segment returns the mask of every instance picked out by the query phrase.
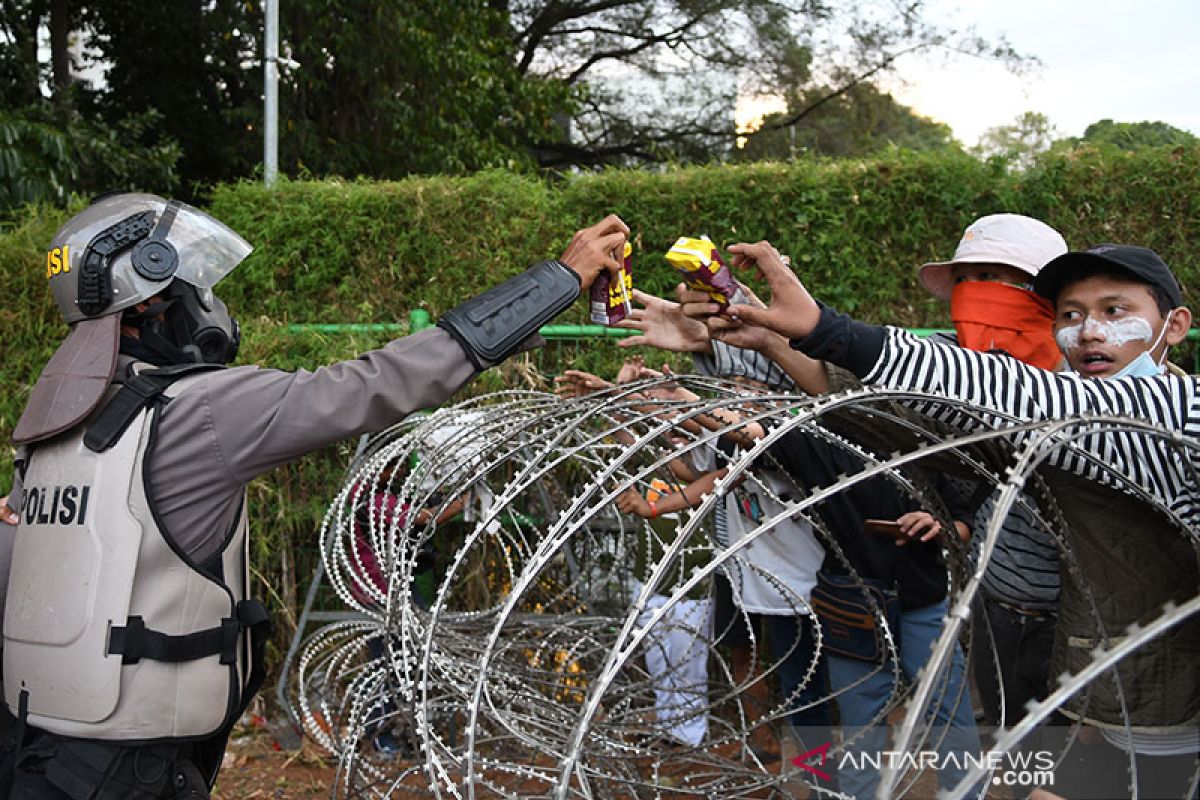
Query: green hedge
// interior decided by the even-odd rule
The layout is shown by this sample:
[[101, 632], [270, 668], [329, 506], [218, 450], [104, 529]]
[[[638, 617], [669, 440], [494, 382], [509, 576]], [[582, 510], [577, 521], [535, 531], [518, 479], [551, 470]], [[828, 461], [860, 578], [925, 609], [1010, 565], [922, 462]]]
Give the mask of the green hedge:
[[[563, 248], [574, 229], [615, 211], [635, 232], [635, 283], [645, 290], [666, 294], [676, 282], [662, 255], [678, 235], [706, 233], [719, 243], [768, 238], [790, 254], [817, 296], [870, 320], [914, 326], [946, 326], [946, 310], [916, 286], [913, 269], [926, 260], [949, 258], [965, 225], [979, 215], [1007, 210], [1039, 217], [1062, 231], [1073, 248], [1109, 240], [1145, 244], [1163, 254], [1186, 286], [1200, 284], [1200, 265], [1191, 248], [1200, 238], [1200, 147], [1130, 153], [1089, 149], [1049, 155], [1024, 174], [1009, 172], [1001, 162], [984, 163], [960, 154], [892, 153], [870, 161], [807, 161], [680, 169], [662, 172], [614, 171], [543, 181], [496, 171], [465, 178], [416, 178], [399, 182], [284, 182], [271, 192], [254, 183], [221, 186], [211, 198], [210, 211], [256, 244], [256, 251], [222, 286], [222, 295], [244, 324], [244, 360], [290, 369], [347, 357], [383, 342], [382, 336], [288, 334], [287, 322], [402, 322], [412, 308], [425, 307], [435, 316], [461, 299]], [[45, 244], [67, 212], [31, 208], [9, 223], [0, 240], [0, 338], [6, 345], [1, 367], [0, 436], [7, 440], [35, 376], [64, 333], [43, 282]], [[316, 535], [324, 504], [338, 485], [349, 445], [326, 451], [255, 481], [255, 569], [278, 606], [294, 611], [297, 589], [314, 565]], [[472, 392], [509, 382], [535, 385], [566, 365], [609, 371], [623, 354], [611, 342], [578, 347], [557, 347], [473, 385]], [[561, 321], [584, 322], [586, 304], [579, 302]], [[0, 459], [0, 485], [9, 485], [9, 459]]]

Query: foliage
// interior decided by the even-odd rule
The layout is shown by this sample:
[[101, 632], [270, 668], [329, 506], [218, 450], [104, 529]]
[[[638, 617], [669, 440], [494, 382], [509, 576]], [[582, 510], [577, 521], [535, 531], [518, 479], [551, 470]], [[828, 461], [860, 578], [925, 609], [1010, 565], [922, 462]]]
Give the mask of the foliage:
[[179, 156], [179, 147], [170, 141], [156, 141], [146, 146], [139, 143], [160, 119], [152, 109], [109, 124], [67, 119], [64, 125], [62, 113], [46, 104], [39, 104], [15, 113], [0, 113], [0, 213], [30, 203], [63, 205], [71, 193], [93, 195], [112, 190], [138, 190], [171, 194], [180, 185], [175, 169]]
[[[504, 15], [482, 0], [446, 3], [429, 0], [349, 4], [318, 0], [297, 0], [283, 5], [281, 24], [280, 164], [285, 173], [393, 178], [415, 173], [462, 173], [483, 167], [532, 165], [529, 142], [556, 142], [581, 90], [516, 70]], [[253, 175], [261, 160], [263, 6], [252, 0], [217, 0], [159, 4], [120, 0], [77, 7], [70, 23], [83, 55], [74, 57], [76, 70], [90, 66], [105, 71], [101, 86], [52, 87], [36, 46], [37, 32], [53, 21], [48, 4], [30, 0], [0, 5], [0, 76], [12, 78], [12, 85], [0, 89], [6, 106], [22, 110], [41, 105], [50, 91], [65, 128], [82, 121], [91, 134], [129, 146], [136, 162], [144, 151], [174, 146], [182, 196], [193, 200], [214, 183]], [[35, 196], [60, 201], [67, 191], [88, 191], [87, 182], [60, 180]], [[133, 132], [130, 121], [153, 119]], [[162, 188], [161, 181], [140, 188]]]
[[179, 171], [186, 196], [195, 197], [195, 183], [209, 183], [251, 175], [261, 158], [261, 137], [252, 124], [261, 117], [262, 73], [256, 58], [262, 31], [262, 4], [243, 0], [192, 0], [182, 3], [146, 3], [135, 0], [112, 0], [83, 7], [78, 35], [95, 54], [90, 61], [105, 67], [105, 87], [79, 108], [82, 114], [115, 125], [150, 108], [158, 112], [157, 125], [144, 131], [139, 141], [146, 146], [160, 138], [178, 143], [180, 150]]
[[[71, 193], [87, 194], [121, 188], [173, 192], [179, 185], [176, 168], [182, 153], [175, 139], [163, 131], [164, 117], [150, 104], [135, 96], [125, 105], [110, 92], [103, 98], [82, 82], [71, 83], [71, 69], [85, 67], [90, 57], [72, 53], [68, 33], [78, 27], [82, 52], [99, 43], [112, 44], [94, 24], [100, 17], [98, 7], [82, 8], [65, 0], [11, 0], [0, 5], [0, 127], [0, 213], [25, 203], [64, 203]], [[40, 38], [49, 28], [49, 63], [42, 62]], [[148, 85], [156, 85], [169, 73], [165, 70], [143, 75]], [[123, 10], [140, 19], [140, 6], [117, 9], [114, 1], [112, 12]], [[165, 58], [177, 58], [173, 50]]]
[[[280, 167], [290, 176], [363, 175], [381, 179], [436, 173], [461, 174], [488, 167], [531, 168], [662, 161], [697, 162], [726, 157], [734, 141], [733, 100], [740, 93], [791, 91], [804, 102], [774, 124], [803, 130], [815, 109], [826, 109], [810, 139], [832, 141], [830, 101], [893, 70], [902, 56], [919, 51], [980, 55], [1022, 64], [1008, 45], [928, 22], [923, 0], [896, 6], [865, 0], [484, 0], [341, 3], [325, 0], [293, 0], [281, 6]], [[121, 145], [150, 150], [177, 145], [178, 190], [186, 200], [202, 197], [212, 184], [252, 176], [261, 161], [263, 3], [259, 0], [191, 0], [179, 3], [147, 3], [130, 0], [75, 5], [67, 0], [7, 0], [0, 7], [0, 105], [22, 112], [49, 99], [60, 114], [62, 131], [79, 122], [104, 132], [150, 111], [156, 120]], [[24, 193], [49, 200], [83, 188], [63, 179]], [[85, 86], [78, 76], [84, 68], [103, 69], [104, 81]], [[37, 42], [49, 30], [49, 64]], [[914, 132], [888, 130], [878, 136], [909, 139]]]
[[79, 172], [68, 153], [67, 138], [64, 132], [46, 123], [0, 112], [0, 212], [25, 204], [63, 202]]
[[403, 3], [346, 4], [317, 0], [300, 0], [284, 5], [283, 46], [294, 66], [285, 70], [281, 117], [289, 122], [281, 138], [282, 165], [293, 174], [303, 168], [318, 174], [394, 178], [413, 173], [460, 173], [490, 166], [530, 164], [525, 143], [534, 139], [552, 141], [562, 134], [553, 115], [572, 111], [572, 92], [562, 83], [519, 74], [510, 55], [503, 18], [481, 0], [447, 3], [436, 0], [409, 0]]
[[[387, 334], [296, 332], [286, 325], [297, 322], [400, 322], [418, 305], [436, 314], [540, 258], [561, 252], [574, 229], [615, 211], [629, 222], [635, 234], [635, 284], [647, 291], [666, 296], [677, 281], [662, 255], [678, 235], [707, 233], [720, 243], [768, 238], [790, 254], [817, 297], [869, 320], [924, 327], [948, 325], [945, 306], [927, 296], [913, 278], [916, 265], [949, 256], [964, 227], [977, 216], [1002, 211], [1030, 214], [1058, 228], [1074, 248], [1112, 240], [1148, 245], [1161, 253], [1187, 287], [1200, 286], [1200, 266], [1192, 245], [1200, 238], [1200, 144], [1137, 152], [1091, 147], [1045, 153], [1023, 172], [1009, 172], [1001, 161], [983, 162], [957, 151], [888, 152], [869, 160], [798, 159], [789, 163], [674, 169], [659, 173], [611, 170], [550, 183], [496, 169], [466, 178], [412, 178], [398, 182], [283, 181], [274, 192], [250, 182], [219, 186], [209, 209], [259, 247], [218, 289], [244, 324], [243, 360], [291, 370], [346, 358], [387, 341]], [[339, 483], [352, 444], [346, 442], [264, 476], [252, 484], [254, 563], [261, 594], [271, 599], [276, 610], [295, 614], [300, 586], [317, 562], [316, 534], [325, 504]], [[65, 332], [44, 285], [44, 246], [68, 213], [39, 206], [26, 208], [0, 238], [0, 290], [9, 301], [0, 311], [0, 332], [7, 354], [0, 366], [0, 437], [9, 435], [28, 395], [28, 387]], [[610, 376], [626, 351], [606, 343], [551, 345], [542, 353], [513, 360], [477, 379], [467, 393], [510, 385], [547, 387], [547, 378], [571, 366]], [[562, 316], [562, 322], [584, 322], [587, 304], [580, 302]], [[7, 486], [11, 467], [0, 458], [0, 485]], [[662, 353], [647, 352], [651, 364], [662, 363]], [[280, 644], [291, 633], [280, 625]]]
[[1148, 147], [1189, 145], [1196, 143], [1198, 137], [1164, 122], [1115, 122], [1109, 119], [1103, 119], [1088, 126], [1081, 138], [1069, 140], [1074, 144], [1110, 145], [1125, 150], [1136, 150]]
[[813, 2], [802, 0], [498, 0], [510, 16], [516, 62], [522, 71], [587, 87], [587, 96], [573, 120], [573, 140], [544, 143], [539, 152], [542, 165], [632, 162], [650, 160], [703, 160], [726, 155], [735, 141], [732, 112], [736, 95], [791, 92], [793, 98], [807, 100], [773, 123], [781, 128], [809, 126], [808, 114], [855, 86], [868, 84], [896, 68], [899, 58], [917, 52], [978, 56], [998, 59], [1017, 69], [1028, 62], [1003, 41], [988, 42], [973, 32], [936, 25], [926, 18], [926, 0], [887, 5], [864, 0]]
[[0, 109], [14, 109], [38, 102], [42, 97], [40, 87], [43, 77], [43, 70], [38, 60], [38, 29], [46, 12], [45, 3], [38, 0], [9, 0], [0, 5]]
[[957, 147], [948, 126], [920, 115], [870, 84], [860, 84], [818, 106], [799, 124], [781, 128], [773, 124], [813, 105], [822, 97], [832, 96], [828, 87], [804, 91], [789, 100], [787, 112], [765, 116], [761, 131], [747, 137], [744, 147], [735, 153], [736, 160], [743, 161], [789, 158], [804, 153], [835, 157], [860, 157], [870, 155], [888, 147], [923, 150]]
[[973, 152], [984, 157], [998, 157], [1019, 167], [1023, 168], [1031, 165], [1038, 155], [1051, 149], [1056, 135], [1055, 128], [1046, 115], [1038, 112], [1027, 111], [1020, 115], [1012, 124], [993, 127], [984, 133]]

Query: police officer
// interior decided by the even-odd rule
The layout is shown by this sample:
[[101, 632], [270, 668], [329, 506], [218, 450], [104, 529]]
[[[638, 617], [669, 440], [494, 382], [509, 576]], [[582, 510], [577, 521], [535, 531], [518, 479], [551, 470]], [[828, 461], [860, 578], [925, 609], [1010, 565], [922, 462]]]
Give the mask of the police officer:
[[212, 289], [252, 251], [250, 245], [221, 222], [183, 203], [141, 193], [102, 197], [57, 231], [47, 257], [47, 279], [71, 332], [41, 373], [13, 434], [18, 461], [0, 532], [13, 539], [3, 630], [3, 692], [0, 727], [0, 797], [65, 799], [206, 798], [216, 778], [228, 733], [263, 680], [262, 651], [268, 625], [264, 608], [248, 597], [245, 486], [257, 475], [340, 439], [387, 428], [414, 410], [440, 404], [478, 373], [520, 349], [539, 327], [569, 306], [603, 269], [615, 273], [628, 228], [614, 215], [577, 233], [560, 259], [546, 261], [443, 314], [438, 327], [393, 341], [354, 360], [294, 373], [248, 366], [225, 368], [238, 351], [238, 327]]

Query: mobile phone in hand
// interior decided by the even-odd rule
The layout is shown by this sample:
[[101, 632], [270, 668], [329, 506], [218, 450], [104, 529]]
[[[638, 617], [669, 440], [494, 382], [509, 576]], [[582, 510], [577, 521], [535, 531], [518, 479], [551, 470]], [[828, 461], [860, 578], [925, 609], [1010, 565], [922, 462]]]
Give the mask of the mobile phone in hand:
[[898, 522], [889, 520], [877, 519], [866, 519], [864, 522], [864, 530], [869, 533], [885, 536], [895, 539], [902, 540], [907, 540], [908, 536], [903, 532], [902, 527]]

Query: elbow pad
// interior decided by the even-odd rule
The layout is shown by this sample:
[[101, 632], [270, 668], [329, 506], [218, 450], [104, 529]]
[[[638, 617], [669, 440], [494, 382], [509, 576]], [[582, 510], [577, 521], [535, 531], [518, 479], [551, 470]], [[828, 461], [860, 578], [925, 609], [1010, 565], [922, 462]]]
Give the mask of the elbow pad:
[[507, 358], [541, 327], [571, 305], [580, 294], [581, 280], [575, 272], [559, 261], [549, 260], [538, 263], [524, 272], [445, 312], [437, 322], [437, 326], [447, 331], [462, 347], [476, 368], [482, 370]]

